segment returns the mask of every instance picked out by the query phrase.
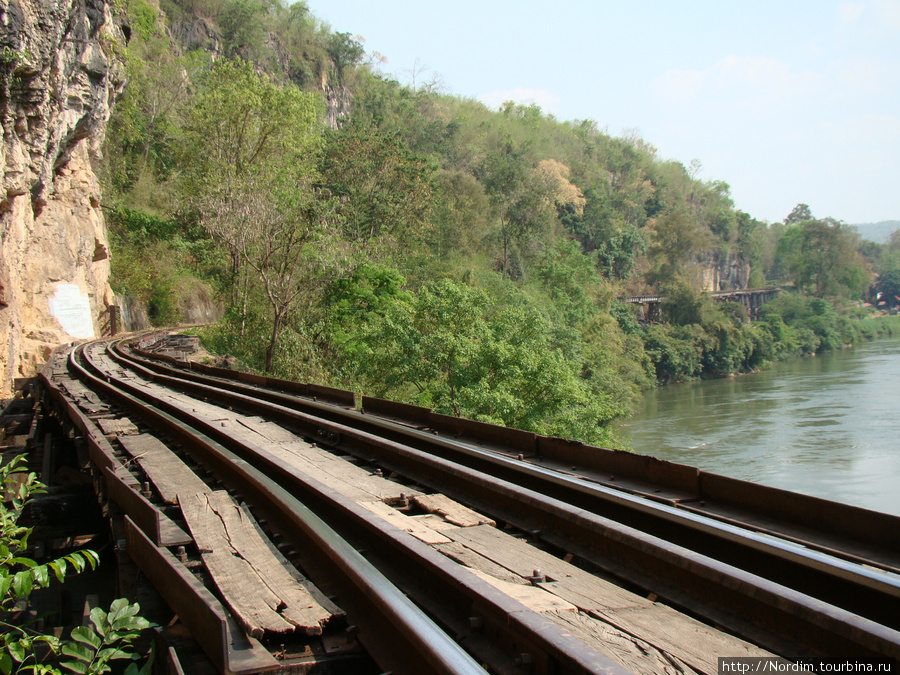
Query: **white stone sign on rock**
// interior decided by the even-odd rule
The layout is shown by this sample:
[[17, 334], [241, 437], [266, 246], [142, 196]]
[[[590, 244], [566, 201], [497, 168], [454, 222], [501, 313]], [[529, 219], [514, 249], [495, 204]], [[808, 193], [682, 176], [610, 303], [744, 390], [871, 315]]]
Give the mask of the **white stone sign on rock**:
[[50, 314], [57, 319], [65, 332], [73, 338], [82, 339], [95, 338], [89, 298], [87, 294], [82, 292], [77, 285], [59, 283], [56, 287], [56, 293], [48, 299]]

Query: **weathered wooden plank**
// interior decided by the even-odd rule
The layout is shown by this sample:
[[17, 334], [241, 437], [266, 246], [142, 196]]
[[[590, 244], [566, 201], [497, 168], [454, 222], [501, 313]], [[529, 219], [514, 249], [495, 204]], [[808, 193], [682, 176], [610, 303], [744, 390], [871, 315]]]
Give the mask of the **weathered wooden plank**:
[[172, 504], [178, 504], [178, 493], [190, 495], [210, 491], [209, 487], [167, 447], [156, 438], [148, 434], [140, 434], [135, 436], [119, 436], [118, 441], [138, 463], [156, 487], [163, 501]]
[[491, 576], [496, 579], [522, 585], [529, 583], [525, 579], [501, 566], [460, 543], [451, 541], [445, 544], [437, 544], [433, 545], [436, 550], [458, 563]]
[[208, 494], [197, 494], [192, 497], [182, 496], [181, 509], [204, 562], [218, 588], [243, 629], [252, 637], [261, 638], [267, 630], [278, 633], [289, 632], [293, 627], [276, 611], [279, 598], [266, 587], [261, 585], [251, 566], [243, 559], [235, 555], [222, 522], [208, 501]]
[[563, 612], [578, 613], [576, 606], [562, 599], [535, 586], [512, 583], [498, 579], [489, 574], [480, 571], [476, 569], [469, 569], [472, 573], [534, 611], [543, 613], [548, 612], [558, 613]]
[[[694, 670], [674, 657], [663, 652], [652, 645], [605, 622], [580, 611], [575, 605], [547, 591], [542, 583], [537, 586], [525, 584], [523, 579], [503, 569], [513, 580], [498, 578], [495, 572], [488, 572], [479, 568], [483, 563], [494, 564], [470, 550], [468, 556], [462, 555], [470, 562], [475, 562], [476, 566], [469, 565], [472, 573], [531, 609], [541, 613], [547, 618], [563, 627], [588, 645], [620, 664], [631, 672], [665, 675], [696, 675]], [[441, 545], [434, 547], [446, 553], [452, 547], [466, 548], [455, 542], [448, 545]]]
[[297, 436], [281, 426], [273, 422], [271, 422], [259, 417], [243, 417], [238, 421], [249, 430], [265, 438], [270, 441], [278, 443], [291, 443], [298, 440]]
[[67, 380], [59, 382], [64, 390], [65, 389], [71, 399], [81, 408], [89, 414], [96, 414], [108, 411], [108, 406], [102, 402], [96, 394], [88, 389], [81, 383], [76, 380]]
[[271, 544], [262, 534], [249, 512], [235, 504], [226, 492], [219, 492], [211, 494], [208, 499], [223, 523], [233, 550], [251, 565], [264, 584], [280, 598], [281, 605], [278, 610], [287, 620], [308, 634], [321, 634], [324, 623], [331, 619], [333, 613], [322, 606], [303, 585], [296, 580], [272, 553]]
[[688, 665], [699, 672], [712, 674], [717, 672], [717, 655], [767, 656], [771, 654], [737, 638], [716, 630], [665, 605], [659, 604], [615, 586], [499, 530], [485, 526], [446, 530], [446, 535], [521, 576], [528, 577], [536, 570], [550, 579], [539, 584], [542, 589], [557, 595], [626, 634], [638, 636], [666, 654]]
[[656, 603], [651, 607], [596, 612], [595, 616], [632, 634], [652, 636], [652, 643], [669, 654], [674, 656], [697, 671], [706, 675], [715, 675], [718, 671], [717, 656], [768, 657], [772, 654], [740, 639], [719, 631], [688, 617], [665, 605]]
[[543, 615], [565, 628], [573, 635], [633, 673], [650, 673], [662, 675], [696, 675], [696, 671], [676, 658], [661, 651], [647, 642], [596, 619], [579, 612], [563, 612], [554, 613], [548, 612]]
[[450, 538], [430, 528], [419, 520], [412, 518], [381, 501], [360, 502], [359, 504], [400, 529], [409, 533], [424, 542], [430, 544], [450, 543]]
[[110, 419], [101, 419], [97, 420], [97, 424], [101, 429], [104, 435], [111, 436], [136, 435], [140, 433], [138, 428], [130, 420], [122, 418], [114, 418]]
[[424, 514], [409, 516], [422, 522], [432, 529], [439, 531], [449, 529], [457, 528], [458, 526], [449, 522], [439, 515], [428, 513], [429, 514]]
[[432, 495], [417, 495], [412, 498], [413, 502], [428, 512], [442, 516], [449, 522], [460, 527], [470, 527], [480, 525], [496, 526], [496, 522], [489, 518], [457, 502], [442, 494], [434, 494]]
[[309, 635], [320, 635], [324, 625], [333, 614], [320, 605], [303, 586], [290, 576], [285, 568], [275, 559], [244, 511], [223, 490], [182, 498], [182, 510], [205, 564], [217, 586], [244, 629], [253, 637], [260, 637], [267, 632], [288, 633], [298, 630]]
[[626, 607], [641, 607], [653, 605], [649, 600], [620, 588], [585, 571], [500, 530], [489, 526], [478, 526], [467, 528], [460, 528], [446, 532], [448, 537], [465, 545], [498, 564], [524, 578], [532, 576], [535, 571], [555, 582], [551, 591], [585, 610], [594, 609], [616, 609]]
[[132, 384], [149, 392], [163, 400], [193, 412], [212, 422], [220, 422], [226, 420], [233, 420], [240, 415], [229, 410], [173, 390], [168, 389], [152, 383], [135, 378]]
[[[376, 475], [329, 452], [306, 442], [278, 425], [253, 417], [240, 417], [233, 430], [306, 473], [355, 501], [389, 501], [399, 499], [402, 494], [407, 497], [420, 494], [395, 482]], [[246, 428], [241, 432], [240, 426]], [[248, 433], [256, 435], [247, 437]]]
[[241, 508], [261, 539], [277, 562], [286, 570], [290, 577], [308, 591], [315, 601], [331, 614], [332, 618], [345, 616], [345, 612], [323, 593], [292, 564], [287, 559], [263, 531], [246, 507], [242, 503]]

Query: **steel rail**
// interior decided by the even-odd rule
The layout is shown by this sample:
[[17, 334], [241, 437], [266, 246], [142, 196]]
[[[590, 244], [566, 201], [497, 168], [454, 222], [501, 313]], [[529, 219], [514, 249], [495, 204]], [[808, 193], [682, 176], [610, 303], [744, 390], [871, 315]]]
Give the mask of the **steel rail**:
[[[616, 494], [632, 494], [738, 528], [770, 536], [853, 563], [900, 574], [900, 518], [732, 479], [693, 469], [700, 484], [694, 497], [671, 499], [657, 494], [660, 490], [612, 485], [591, 475], [589, 466], [583, 480], [602, 486]], [[199, 374], [195, 369], [196, 365], [177, 361], [166, 355], [147, 359], [145, 350], [124, 354], [118, 343], [112, 346], [114, 353], [132, 362], [140, 363], [160, 373], [177, 373], [176, 377], [210, 384], [215, 387], [241, 393], [315, 414], [328, 419], [378, 433], [421, 449], [436, 448], [441, 439], [407, 424], [399, 424], [390, 419], [379, 419], [377, 411], [374, 417], [365, 410], [359, 413], [292, 393], [302, 385], [238, 372], [230, 379], [226, 376], [230, 371], [203, 366]], [[866, 544], [879, 548], [870, 556], [845, 550], [861, 546], [856, 540], [822, 541], [823, 537], [834, 540], [834, 532], [819, 533], [819, 539], [809, 535], [801, 536], [754, 522], [752, 510], [745, 521], [733, 514], [727, 515], [708, 509], [701, 486], [713, 481], [717, 491], [745, 492], [749, 489], [758, 493], [757, 498], [777, 500], [782, 504], [788, 498], [806, 512], [816, 512], [830, 508], [840, 511], [842, 532], [846, 532], [850, 520], [853, 538], [860, 536], [860, 526], [874, 519], [878, 522], [866, 530]], [[376, 404], [380, 409], [386, 405], [398, 414], [411, 411], [427, 418], [430, 410], [363, 397], [363, 407]], [[541, 439], [536, 457], [527, 453], [517, 458], [533, 465], [546, 459], [541, 454], [547, 440], [550, 445], [566, 445], [559, 439]], [[692, 468], [627, 453], [618, 453], [631, 459], [646, 460], [682, 474]], [[453, 447], [484, 448], [469, 439], [465, 442], [451, 441]], [[497, 428], [505, 432], [505, 440], [527, 435], [517, 430]], [[350, 392], [331, 390], [333, 396], [340, 395], [344, 404]], [[774, 517], [792, 519], [796, 514], [776, 513]], [[176, 368], [162, 363], [160, 359], [174, 363]], [[676, 483], [689, 479], [685, 473]], [[216, 375], [201, 374], [210, 370], [216, 371]], [[802, 529], [809, 529], [808, 524], [799, 523]], [[471, 426], [477, 423], [456, 420]], [[517, 450], [505, 453], [516, 457]], [[600, 454], [612, 454], [598, 448]], [[574, 448], [581, 444], [571, 443]]]
[[[385, 640], [385, 644], [366, 644], [372, 651], [379, 654], [399, 672], [428, 672], [456, 674], [486, 675], [483, 668], [414, 604], [376, 568], [323, 521], [285, 489], [273, 484], [255, 468], [251, 467], [214, 441], [203, 438], [199, 432], [184, 433], [184, 428], [178, 420], [112, 384], [93, 375], [78, 363], [77, 357], [84, 349], [80, 347], [72, 352], [70, 366], [84, 382], [89, 383], [91, 388], [110, 397], [123, 407], [150, 419], [186, 439], [195, 434], [196, 440], [219, 454], [224, 461], [233, 464], [233, 474], [269, 497], [271, 505], [278, 509], [294, 527], [299, 529], [344, 577], [345, 581], [357, 590], [357, 602], [368, 607], [358, 614], [369, 616], [373, 622], [367, 629]], [[394, 629], [384, 632], [382, 622]]]
[[[310, 437], [339, 438], [341, 447], [362, 457], [374, 457], [384, 465], [428, 485], [445, 487], [445, 492], [462, 494], [474, 505], [491, 512], [504, 512], [510, 522], [526, 520], [526, 527], [540, 527], [541, 537], [576, 552], [612, 573], [652, 591], [770, 648], [803, 649], [822, 655], [847, 654], [900, 655], [900, 634], [891, 628], [678, 545], [667, 542], [571, 504], [419, 450], [333, 422], [327, 422], [276, 404], [266, 404], [264, 416], [300, 429]], [[231, 392], [226, 395], [228, 404], [261, 411], [263, 404], [247, 396]], [[179, 385], [203, 397], [222, 398], [224, 393], [206, 385], [183, 383]], [[138, 366], [134, 367], [150, 379], [168, 383], [170, 378]], [[476, 453], [472, 448], [461, 448], [467, 453]], [[787, 635], [787, 642], [778, 643]]]
[[[545, 672], [623, 675], [624, 670], [562, 629], [458, 566], [426, 545], [394, 528], [388, 527], [377, 517], [292, 467], [245, 441], [238, 441], [219, 428], [173, 405], [154, 400], [147, 393], [125, 381], [107, 383], [76, 365], [80, 375], [123, 405], [140, 410], [140, 414], [201, 453], [205, 462], [214, 464], [214, 471], [253, 496], [253, 501], [279, 506], [265, 509], [273, 522], [282, 522], [286, 536], [294, 528], [305, 528], [306, 518], [316, 519], [327, 528], [319, 513], [328, 514], [328, 522], [339, 521], [344, 528], [352, 528], [355, 535], [375, 544], [378, 551], [387, 547], [394, 555], [403, 557], [402, 572], [424, 565], [430, 583], [449, 586], [438, 606], [428, 607], [436, 614], [441, 615], [441, 606], [460, 605], [453, 597], [464, 598], [463, 620], [455, 622], [454, 629], [457, 634], [467, 636], [466, 643], [475, 651], [488, 655], [496, 649], [477, 634], [488, 629], [467, 625], [473, 610], [494, 632], [494, 641], [515, 646], [525, 644], [533, 654], [526, 655], [534, 663], [546, 662]], [[429, 628], [417, 647], [427, 646], [435, 650], [448, 643], [471, 663], [471, 658], [403, 595], [389, 579], [372, 567], [380, 576], [375, 583], [366, 585], [365, 595], [370, 599], [380, 598], [384, 588], [393, 589], [406, 612], [415, 618], [404, 624], [391, 623], [401, 632], [413, 632], [422, 621]], [[422, 664], [410, 663], [409, 648], [391, 648], [385, 656], [385, 645], [370, 642], [366, 646], [390, 661], [397, 672], [423, 672]], [[342, 546], [357, 563], [371, 564], [330, 529], [332, 544]], [[289, 514], [303, 511], [305, 520], [299, 521], [293, 516], [286, 520], [280, 504], [290, 504]], [[501, 669], [515, 668], [516, 654], [502, 657]], [[429, 591], [414, 586], [406, 591], [423, 598]], [[453, 616], [442, 616], [447, 623], [454, 624]], [[429, 666], [426, 672], [445, 672]], [[335, 556], [329, 556], [334, 564], [341, 565]], [[472, 672], [465, 668], [446, 672]], [[315, 514], [307, 504], [316, 504]]]
[[900, 629], [900, 614], [896, 610], [900, 595], [900, 575], [851, 562], [807, 547], [800, 543], [757, 532], [701, 514], [672, 506], [465, 444], [352, 411], [236, 383], [202, 385], [212, 379], [192, 374], [193, 384], [183, 382], [182, 370], [162, 367], [146, 370], [146, 365], [117, 351], [114, 356], [142, 370], [146, 376], [203, 396], [229, 396], [232, 403], [265, 415], [266, 403], [294, 408], [299, 404], [332, 421], [390, 439], [554, 498], [693, 551], [770, 580], [895, 629]]

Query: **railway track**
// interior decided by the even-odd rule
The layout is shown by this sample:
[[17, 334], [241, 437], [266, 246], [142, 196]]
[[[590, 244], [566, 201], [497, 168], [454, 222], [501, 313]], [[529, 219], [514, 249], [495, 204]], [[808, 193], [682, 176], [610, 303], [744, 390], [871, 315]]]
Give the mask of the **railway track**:
[[[357, 411], [352, 393], [219, 370], [150, 352], [172, 344], [152, 336], [113, 344], [91, 343], [45, 373], [46, 386], [84, 435], [115, 502], [129, 505], [128, 550], [169, 592], [173, 611], [209, 642], [203, 647], [220, 672], [238, 672], [298, 668], [312, 642], [362, 644], [379, 669], [397, 672], [714, 672], [717, 656], [744, 656], [896, 658], [900, 655], [899, 519], [714, 476], [686, 467], [438, 415], [424, 409], [365, 398]], [[319, 621], [282, 631], [249, 622], [217, 581], [184, 574], [186, 569], [213, 569], [211, 545], [197, 542], [202, 527], [187, 504], [200, 514], [240, 512], [245, 520], [258, 522], [264, 548], [276, 540], [291, 554], [278, 562], [322, 601]], [[137, 433], [102, 433], [90, 418], [111, 420], [114, 413], [127, 417]], [[165, 474], [193, 475], [195, 465], [202, 481], [161, 493]], [[281, 649], [287, 631], [297, 644]], [[160, 456], [156, 470], [144, 455]], [[345, 474], [357, 476], [343, 490]]]

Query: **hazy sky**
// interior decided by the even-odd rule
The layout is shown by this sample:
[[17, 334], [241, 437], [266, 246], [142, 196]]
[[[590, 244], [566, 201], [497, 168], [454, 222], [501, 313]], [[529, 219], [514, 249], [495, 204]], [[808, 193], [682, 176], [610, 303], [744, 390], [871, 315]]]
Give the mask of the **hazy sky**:
[[900, 220], [900, 0], [777, 0], [656, 1], [558, 0], [456, 0], [452, 2], [397, 0], [307, 0], [311, 11], [337, 31], [363, 36], [366, 49], [388, 57], [380, 70], [405, 83], [438, 79], [447, 93], [478, 99], [493, 107], [508, 99], [535, 103], [561, 120], [592, 119], [614, 136], [634, 129], [664, 157], [687, 164], [696, 157], [702, 164], [700, 179], [728, 181], [736, 206], [765, 221], [782, 220], [799, 201], [809, 204], [814, 215], [855, 223]]

